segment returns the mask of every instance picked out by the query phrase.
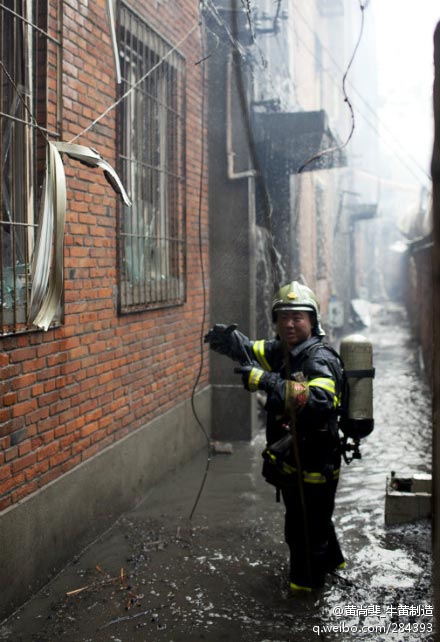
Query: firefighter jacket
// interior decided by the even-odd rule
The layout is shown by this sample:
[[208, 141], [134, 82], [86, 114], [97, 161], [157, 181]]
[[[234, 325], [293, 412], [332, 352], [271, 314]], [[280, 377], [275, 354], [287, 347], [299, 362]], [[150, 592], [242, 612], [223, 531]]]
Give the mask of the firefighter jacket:
[[260, 367], [267, 371], [278, 373], [280, 376], [272, 390], [268, 392], [266, 404], [267, 416], [266, 434], [268, 446], [282, 439], [288, 429], [294, 429], [300, 462], [304, 473], [304, 480], [318, 483], [336, 475], [339, 468], [340, 452], [338, 433], [338, 408], [340, 403], [343, 378], [341, 362], [336, 352], [324, 343], [320, 337], [314, 336], [288, 351], [278, 339], [249, 342], [253, 359], [258, 361]]

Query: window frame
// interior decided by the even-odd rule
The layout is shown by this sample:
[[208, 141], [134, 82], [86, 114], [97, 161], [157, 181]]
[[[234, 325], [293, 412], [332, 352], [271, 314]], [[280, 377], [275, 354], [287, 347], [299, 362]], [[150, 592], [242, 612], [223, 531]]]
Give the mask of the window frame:
[[[122, 0], [118, 1], [118, 40], [121, 77], [120, 93], [122, 97], [135, 84], [134, 90], [119, 104], [117, 136], [118, 171], [133, 203], [131, 209], [119, 204], [117, 222], [118, 314], [128, 314], [154, 309], [182, 305], [186, 302], [187, 277], [186, 248], [186, 58], [154, 28], [146, 18]], [[155, 121], [157, 128], [150, 126]]]
[[47, 140], [61, 138], [61, 125], [62, 21], [61, 0], [8, 0], [0, 2], [0, 33], [9, 35], [2, 41], [0, 54], [2, 62], [7, 61], [0, 69], [0, 153], [2, 161], [1, 167], [0, 204], [0, 337], [36, 329], [28, 320], [30, 299], [32, 255], [35, 247], [38, 226], [39, 210], [43, 192], [43, 178], [46, 166]]

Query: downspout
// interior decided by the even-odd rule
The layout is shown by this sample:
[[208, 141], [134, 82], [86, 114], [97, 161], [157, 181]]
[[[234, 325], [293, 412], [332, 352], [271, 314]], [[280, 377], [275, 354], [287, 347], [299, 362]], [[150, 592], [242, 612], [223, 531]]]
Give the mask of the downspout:
[[256, 177], [257, 173], [255, 169], [251, 169], [240, 172], [236, 172], [234, 166], [234, 161], [235, 153], [233, 150], [232, 125], [232, 52], [228, 54], [226, 73], [226, 141], [227, 163], [227, 175], [228, 179], [233, 180], [244, 178]]
[[116, 32], [115, 10], [116, 0], [107, 0], [107, 9], [110, 31], [113, 52], [115, 65], [116, 81], [118, 85], [122, 82], [120, 65], [119, 50]]

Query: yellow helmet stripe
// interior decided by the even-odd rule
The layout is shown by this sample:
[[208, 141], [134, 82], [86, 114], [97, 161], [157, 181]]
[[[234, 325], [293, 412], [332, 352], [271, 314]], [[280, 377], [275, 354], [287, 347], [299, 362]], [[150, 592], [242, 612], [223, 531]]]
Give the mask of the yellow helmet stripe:
[[253, 351], [258, 361], [263, 368], [268, 371], [271, 371], [272, 369], [265, 356], [265, 352], [264, 348], [265, 340], [258, 340], [253, 343]]

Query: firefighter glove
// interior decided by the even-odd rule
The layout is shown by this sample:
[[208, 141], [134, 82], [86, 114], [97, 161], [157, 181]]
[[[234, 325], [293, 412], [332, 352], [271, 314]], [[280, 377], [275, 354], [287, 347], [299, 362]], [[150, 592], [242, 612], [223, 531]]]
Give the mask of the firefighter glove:
[[254, 367], [250, 365], [243, 365], [234, 369], [234, 372], [242, 375], [242, 379], [244, 387], [251, 392], [254, 392], [258, 390], [269, 392], [273, 390], [279, 381], [280, 375], [276, 373], [268, 372], [257, 367]]
[[227, 326], [223, 324], [215, 324], [204, 337], [204, 342], [209, 344], [211, 349], [218, 353], [225, 355], [234, 360], [241, 362], [250, 360], [246, 350], [246, 346], [250, 346], [249, 340], [246, 336], [236, 329], [238, 325], [234, 324]]

